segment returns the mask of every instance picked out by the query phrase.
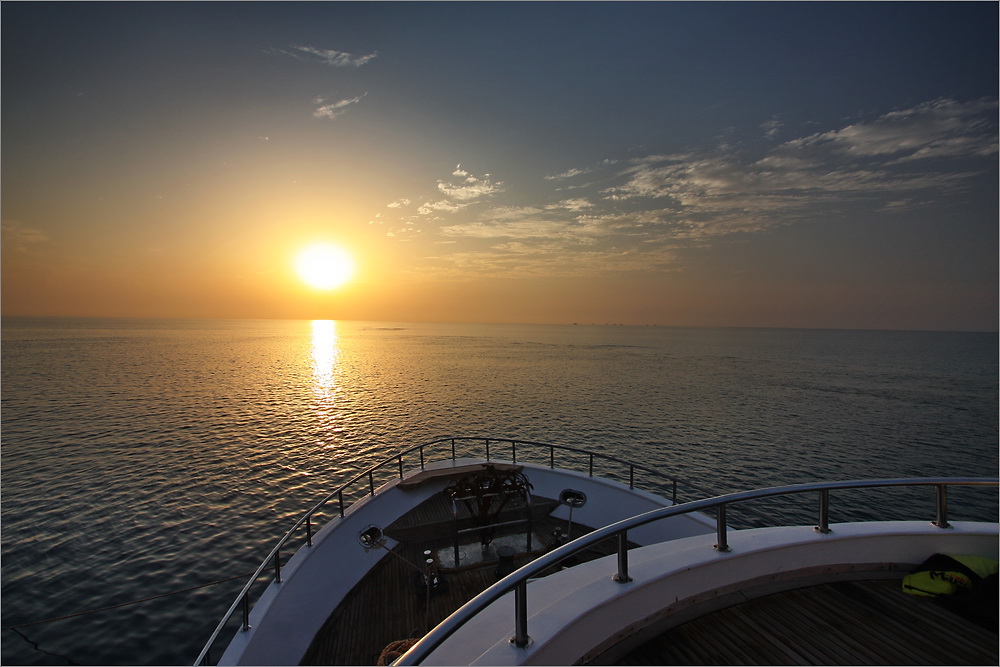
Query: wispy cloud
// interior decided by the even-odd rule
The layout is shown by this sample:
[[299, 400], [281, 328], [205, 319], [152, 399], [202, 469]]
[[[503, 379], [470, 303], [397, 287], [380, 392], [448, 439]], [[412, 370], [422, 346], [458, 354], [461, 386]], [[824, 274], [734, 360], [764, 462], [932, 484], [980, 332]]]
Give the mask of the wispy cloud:
[[30, 252], [34, 246], [49, 241], [48, 235], [42, 230], [17, 220], [4, 220], [2, 223], [3, 245], [20, 253]]
[[[787, 125], [773, 118], [758, 125], [768, 143], [734, 140], [674, 153], [655, 153], [626, 160], [607, 160], [538, 177], [530, 195], [512, 191], [489, 175], [477, 176], [458, 166], [449, 178], [437, 181], [437, 197], [426, 197], [416, 210], [398, 218], [396, 231], [414, 232], [416, 219], [424, 220], [421, 234], [448, 242], [452, 252], [441, 256], [440, 263], [453, 269], [479, 260], [500, 270], [571, 272], [633, 268], [669, 270], [680, 248], [713, 243], [724, 236], [762, 232], [808, 220], [831, 220], [865, 211], [891, 216], [959, 193], [991, 163], [997, 149], [996, 100], [937, 100], [846, 124], [839, 128], [772, 143], [792, 133]], [[566, 198], [563, 183], [585, 173], [590, 182], [576, 186], [574, 198]], [[400, 214], [405, 207], [389, 205]]]
[[841, 129], [814, 135], [790, 142], [789, 146], [805, 148], [828, 146], [837, 151], [856, 156], [896, 156], [896, 161], [904, 161], [939, 157], [989, 155], [997, 151], [995, 127], [981, 115], [988, 113], [995, 115], [997, 100], [979, 100], [963, 103], [948, 99], [939, 99], [907, 109], [888, 113], [870, 122], [853, 124]]
[[501, 182], [493, 182], [489, 174], [480, 177], [474, 175], [462, 169], [460, 164], [452, 174], [453, 179], [449, 181], [442, 180], [438, 182], [438, 189], [451, 200], [466, 202], [480, 199], [503, 191], [505, 185]]
[[[927, 189], [951, 191], [976, 172], [976, 168], [956, 169], [954, 165], [934, 167], [933, 158], [976, 158], [996, 153], [995, 101], [976, 101], [963, 104], [950, 100], [938, 100], [833, 130], [787, 141], [762, 156], [749, 156], [736, 149], [639, 160], [621, 172], [626, 181], [605, 191], [617, 199], [641, 198], [668, 199], [679, 207], [679, 214], [736, 212], [749, 219], [765, 215], [773, 217], [776, 210], [804, 210], [819, 203], [847, 203], [876, 196], [900, 198], [910, 192]], [[900, 168], [905, 162], [925, 161], [924, 169]]]
[[772, 119], [761, 124], [761, 128], [764, 132], [765, 137], [769, 139], [775, 139], [780, 133], [783, 123], [776, 119]]
[[412, 204], [410, 199], [404, 197], [386, 205], [405, 214], [401, 221], [412, 223], [415, 216], [435, 216], [442, 213], [453, 213], [487, 200], [492, 196], [505, 191], [505, 186], [503, 182], [493, 180], [490, 174], [478, 176], [464, 169], [459, 164], [448, 178], [437, 181], [437, 196], [433, 199], [429, 198], [418, 205], [414, 214], [405, 212]]
[[547, 180], [560, 180], [572, 178], [576, 176], [588, 173], [593, 170], [586, 168], [572, 168], [559, 174], [551, 175], [547, 175], [543, 178]]
[[354, 98], [341, 100], [327, 104], [326, 99], [319, 97], [314, 100], [314, 103], [320, 105], [314, 110], [313, 115], [318, 118], [322, 118], [333, 119], [345, 113], [354, 105], [360, 102], [368, 93], [362, 95]]
[[377, 57], [377, 51], [364, 55], [358, 55], [331, 49], [324, 49], [311, 46], [289, 45], [290, 50], [280, 49], [269, 49], [268, 53], [276, 53], [290, 56], [299, 60], [306, 60], [317, 61], [329, 66], [342, 68], [353, 67], [361, 67]]

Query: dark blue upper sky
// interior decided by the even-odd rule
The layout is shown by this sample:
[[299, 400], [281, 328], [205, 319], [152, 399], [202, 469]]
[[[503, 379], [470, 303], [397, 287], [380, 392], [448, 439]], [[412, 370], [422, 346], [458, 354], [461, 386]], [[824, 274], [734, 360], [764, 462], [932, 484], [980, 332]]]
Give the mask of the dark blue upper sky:
[[386, 319], [604, 320], [687, 324], [995, 329], [997, 314], [997, 3], [3, 3], [3, 200], [6, 312], [85, 313], [113, 301], [121, 313], [309, 317], [310, 304], [280, 297], [286, 256], [296, 244], [324, 236], [352, 247], [364, 269], [357, 295], [340, 299], [335, 316]]

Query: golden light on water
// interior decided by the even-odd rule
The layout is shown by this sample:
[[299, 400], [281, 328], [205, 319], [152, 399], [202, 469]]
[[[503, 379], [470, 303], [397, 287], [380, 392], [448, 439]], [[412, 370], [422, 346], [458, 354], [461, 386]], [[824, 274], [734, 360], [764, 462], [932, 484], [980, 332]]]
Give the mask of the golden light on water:
[[314, 387], [319, 393], [328, 394], [336, 387], [336, 362], [339, 355], [336, 328], [336, 322], [331, 320], [313, 320], [312, 325], [312, 345], [313, 379]]
[[328, 290], [337, 288], [347, 283], [353, 276], [355, 272], [355, 262], [349, 253], [342, 247], [327, 243], [314, 243], [303, 248], [296, 256], [294, 262], [295, 269], [300, 278], [309, 286], [321, 290]]

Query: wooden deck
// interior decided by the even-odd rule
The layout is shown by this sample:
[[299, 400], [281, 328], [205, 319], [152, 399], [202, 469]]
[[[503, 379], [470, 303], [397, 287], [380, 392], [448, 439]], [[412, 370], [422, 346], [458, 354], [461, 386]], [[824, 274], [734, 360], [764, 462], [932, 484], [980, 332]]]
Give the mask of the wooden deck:
[[[746, 601], [669, 630], [636, 649], [615, 663], [621, 665], [732, 665], [775, 664], [828, 665], [998, 665], [996, 628], [981, 628], [927, 600], [901, 593], [898, 580], [828, 583]], [[452, 546], [455, 522], [450, 505], [437, 495], [385, 530], [387, 534], [402, 540], [394, 551], [399, 557], [387, 556], [353, 589], [320, 630], [302, 661], [303, 665], [375, 665], [383, 649], [393, 642], [419, 637], [496, 580], [495, 562], [443, 571], [446, 588], [429, 596], [418, 584], [418, 575], [409, 563], [423, 563], [426, 548], [434, 552]], [[518, 567], [556, 543], [553, 533], [564, 532], [567, 522], [539, 516], [532, 518], [532, 532], [541, 544], [536, 554], [517, 554], [514, 562]], [[615, 540], [607, 540], [574, 560], [580, 561], [615, 553]], [[574, 523], [572, 538], [589, 532], [591, 528]], [[539, 508], [555, 506], [551, 499], [535, 498]], [[505, 528], [507, 534], [523, 534], [524, 527]], [[523, 505], [510, 511], [525, 517]], [[476, 540], [474, 532], [463, 541]]]
[[926, 599], [903, 594], [898, 580], [841, 582], [808, 587], [747, 601], [689, 622], [660, 635], [618, 660], [617, 665], [998, 665], [998, 637], [995, 626], [991, 632]]
[[[393, 551], [401, 558], [387, 556], [353, 589], [320, 630], [303, 659], [303, 665], [375, 665], [382, 650], [392, 642], [421, 636], [473, 597], [497, 581], [495, 561], [456, 570], [444, 569], [445, 590], [429, 596], [418, 585], [419, 574], [404, 559], [412, 563], [423, 563], [425, 549], [435, 551], [453, 546], [454, 519], [450, 504], [435, 496], [385, 530], [387, 535], [408, 537], [414, 541], [399, 544]], [[556, 543], [553, 532], [566, 530], [566, 521], [537, 516], [532, 521], [532, 533], [543, 547], [531, 555], [520, 553], [514, 557], [518, 567]], [[583, 561], [613, 553], [616, 547], [614, 540], [608, 540], [576, 559]], [[532, 503], [550, 509], [558, 504], [555, 500], [535, 496]], [[574, 522], [572, 533], [573, 539], [593, 529]], [[422, 526], [424, 535], [440, 535], [432, 539], [416, 540], [418, 532], [411, 529], [416, 525]], [[525, 528], [516, 526], [505, 529], [506, 534], [521, 535]], [[525, 515], [524, 506], [510, 510], [517, 515]], [[471, 542], [477, 538], [473, 532], [464, 539]]]

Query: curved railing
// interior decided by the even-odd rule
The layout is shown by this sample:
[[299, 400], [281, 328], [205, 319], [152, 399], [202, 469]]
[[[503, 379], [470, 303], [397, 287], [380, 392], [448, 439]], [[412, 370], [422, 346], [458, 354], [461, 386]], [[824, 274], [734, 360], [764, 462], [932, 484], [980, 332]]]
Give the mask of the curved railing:
[[[375, 472], [394, 465], [401, 480], [404, 474], [404, 457], [417, 453], [421, 471], [427, 463], [426, 450], [450, 444], [450, 458], [455, 461], [458, 455], [457, 444], [480, 443], [485, 449], [483, 459], [492, 460], [499, 453], [509, 453], [511, 462], [517, 463], [519, 448], [547, 449], [549, 466], [555, 468], [556, 451], [570, 452], [588, 457], [588, 474], [593, 477], [595, 460], [615, 463], [627, 467], [629, 472], [629, 488], [635, 488], [635, 472], [640, 470], [670, 483], [672, 502], [677, 503], [678, 478], [669, 476], [653, 468], [629, 462], [614, 456], [567, 446], [512, 439], [475, 437], [445, 437], [411, 447], [387, 458], [359, 473], [318, 502], [303, 515], [276, 544], [250, 577], [209, 638], [194, 664], [199, 665], [210, 663], [212, 648], [229, 621], [239, 610], [242, 615], [242, 630], [249, 630], [250, 592], [266, 570], [273, 569], [275, 582], [281, 583], [281, 551], [304, 527], [306, 535], [306, 544], [312, 547], [313, 517], [336, 499], [338, 515], [342, 518], [345, 514], [344, 493], [367, 480], [368, 496], [375, 493]], [[684, 479], [684, 485], [702, 494], [707, 491]], [[476, 456], [463, 451], [462, 456]]]
[[582, 536], [530, 562], [482, 592], [443, 621], [393, 664], [398, 665], [418, 665], [452, 634], [489, 605], [513, 589], [514, 593], [514, 621], [515, 634], [511, 641], [513, 645], [523, 648], [529, 644], [527, 609], [527, 582], [564, 559], [603, 540], [613, 537], [618, 538], [618, 570], [613, 579], [622, 583], [631, 582], [628, 572], [628, 531], [656, 521], [683, 514], [715, 509], [717, 518], [717, 542], [714, 549], [728, 553], [726, 510], [729, 505], [762, 498], [811, 492], [819, 493], [819, 516], [816, 531], [829, 533], [829, 492], [834, 490], [911, 486], [933, 486], [936, 490], [936, 518], [933, 524], [943, 529], [949, 528], [947, 498], [948, 486], [998, 486], [997, 478], [919, 478], [915, 479], [888, 479], [791, 485], [729, 494], [655, 510], [615, 523]]

